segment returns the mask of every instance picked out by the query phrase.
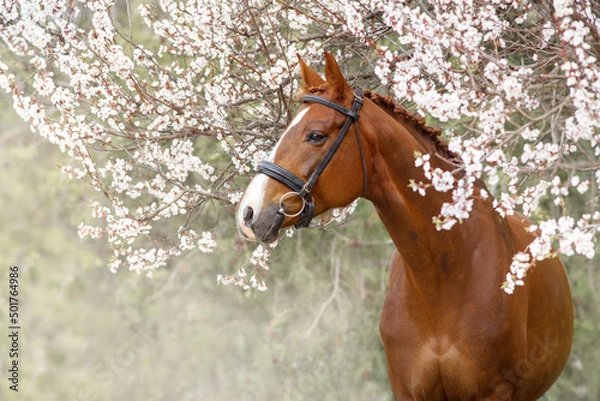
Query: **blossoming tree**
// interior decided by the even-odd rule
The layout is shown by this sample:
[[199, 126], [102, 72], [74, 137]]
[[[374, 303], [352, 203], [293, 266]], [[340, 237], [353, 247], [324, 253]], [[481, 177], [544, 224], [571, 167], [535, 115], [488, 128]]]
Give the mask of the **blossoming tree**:
[[[376, 88], [428, 118], [428, 123], [442, 127], [452, 150], [461, 157], [462, 178], [430, 168], [429, 155], [415, 155], [415, 164], [422, 167], [429, 182], [411, 182], [413, 189], [426, 197], [429, 191], [451, 191], [453, 202], [444, 205], [432, 222], [443, 231], [469, 217], [473, 196], [494, 196], [500, 216], [520, 212], [537, 222], [531, 228], [538, 238], [507, 267], [506, 292], [512, 292], [536, 261], [559, 254], [593, 256], [600, 219], [597, 196], [600, 179], [600, 7], [595, 0], [431, 0], [427, 1], [279, 0], [200, 0], [122, 1], [7, 0], [0, 5], [0, 87], [13, 98], [15, 111], [37, 132], [71, 156], [72, 163], [61, 167], [65, 174], [90, 184], [104, 199], [91, 204], [92, 223], [81, 223], [78, 234], [108, 241], [115, 253], [108, 267], [113, 272], [122, 266], [149, 274], [172, 258], [196, 248], [208, 253], [217, 245], [214, 227], [206, 227], [205, 218], [216, 204], [236, 204], [245, 179], [263, 158], [293, 114], [297, 86], [296, 54], [317, 65], [323, 50], [335, 51], [351, 78], [364, 87]], [[221, 278], [222, 282], [266, 288], [258, 273], [267, 267], [268, 248], [258, 247], [250, 261], [255, 270]], [[474, 180], [485, 179], [491, 193], [474, 193]]]

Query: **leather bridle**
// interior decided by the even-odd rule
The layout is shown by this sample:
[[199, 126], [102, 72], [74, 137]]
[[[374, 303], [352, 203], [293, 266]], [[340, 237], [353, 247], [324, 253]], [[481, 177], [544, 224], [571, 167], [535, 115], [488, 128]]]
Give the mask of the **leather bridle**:
[[[364, 101], [364, 94], [361, 88], [353, 87], [354, 93], [353, 104], [350, 110], [341, 105], [316, 95], [306, 95], [300, 100], [304, 103], [317, 103], [333, 109], [347, 116], [347, 118], [338, 135], [319, 164], [306, 183], [301, 179], [286, 169], [272, 162], [262, 161], [257, 168], [257, 172], [265, 174], [289, 187], [292, 191], [285, 194], [280, 198], [277, 214], [281, 216], [292, 217], [300, 216], [300, 220], [295, 224], [296, 228], [308, 226], [314, 216], [315, 206], [311, 192], [318, 179], [338, 149], [353, 123], [354, 122], [363, 170], [363, 196], [367, 186], [367, 172], [358, 125], [359, 113]], [[283, 201], [290, 196], [298, 196], [302, 201], [302, 207], [298, 212], [291, 214], [286, 212], [283, 206]]]

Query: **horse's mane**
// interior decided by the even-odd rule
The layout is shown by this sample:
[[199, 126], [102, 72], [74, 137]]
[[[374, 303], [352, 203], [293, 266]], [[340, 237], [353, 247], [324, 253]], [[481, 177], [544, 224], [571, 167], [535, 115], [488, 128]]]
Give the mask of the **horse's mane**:
[[364, 91], [365, 96], [372, 101], [379, 107], [399, 122], [404, 123], [408, 122], [413, 125], [420, 134], [434, 145], [436, 150], [443, 156], [454, 162], [460, 162], [460, 158], [449, 149], [448, 145], [440, 136], [442, 132], [440, 128], [427, 126], [424, 118], [415, 115], [396, 103], [390, 96], [382, 96], [369, 90]]

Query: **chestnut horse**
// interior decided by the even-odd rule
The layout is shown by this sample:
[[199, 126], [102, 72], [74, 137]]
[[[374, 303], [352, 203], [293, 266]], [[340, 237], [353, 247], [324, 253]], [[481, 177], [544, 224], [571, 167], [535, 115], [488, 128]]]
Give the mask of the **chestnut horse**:
[[[396, 247], [389, 270], [389, 283], [380, 323], [380, 331], [386, 355], [389, 378], [396, 400], [489, 400], [531, 401], [540, 398], [559, 376], [568, 359], [573, 335], [573, 310], [567, 277], [558, 257], [540, 261], [528, 274], [524, 285], [510, 295], [501, 290], [514, 254], [525, 249], [534, 237], [526, 228], [530, 223], [522, 216], [501, 217], [494, 210], [491, 197], [474, 196], [471, 216], [448, 231], [437, 231], [431, 220], [451, 195], [430, 190], [424, 198], [409, 187], [410, 180], [427, 182], [422, 169], [415, 167], [415, 152], [429, 153], [432, 166], [459, 174], [451, 153], [432, 128], [425, 127], [423, 121], [385, 98], [350, 86], [343, 77], [334, 58], [326, 53], [325, 80], [300, 59], [304, 88], [303, 105], [247, 189], [235, 213], [240, 234], [248, 239], [273, 242], [281, 229], [293, 225], [306, 226], [312, 217], [333, 208], [346, 206], [361, 195], [373, 203]], [[475, 195], [485, 188], [483, 182], [476, 182]]]

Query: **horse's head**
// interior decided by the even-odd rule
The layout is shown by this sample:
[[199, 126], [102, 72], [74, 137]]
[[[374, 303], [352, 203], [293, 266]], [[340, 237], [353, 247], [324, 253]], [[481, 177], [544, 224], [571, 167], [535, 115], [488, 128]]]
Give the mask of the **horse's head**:
[[247, 188], [236, 210], [236, 221], [240, 234], [248, 239], [269, 242], [276, 240], [280, 229], [295, 225], [304, 226], [309, 224], [311, 218], [332, 208], [346, 206], [361, 195], [365, 191], [368, 160], [367, 150], [362, 147], [358, 127], [358, 112], [362, 104], [362, 91], [353, 89], [345, 80], [333, 56], [326, 53], [325, 80], [300, 59], [304, 93], [311, 94], [303, 98], [303, 104], [293, 120], [282, 135], [268, 159], [259, 166], [258, 173]]

